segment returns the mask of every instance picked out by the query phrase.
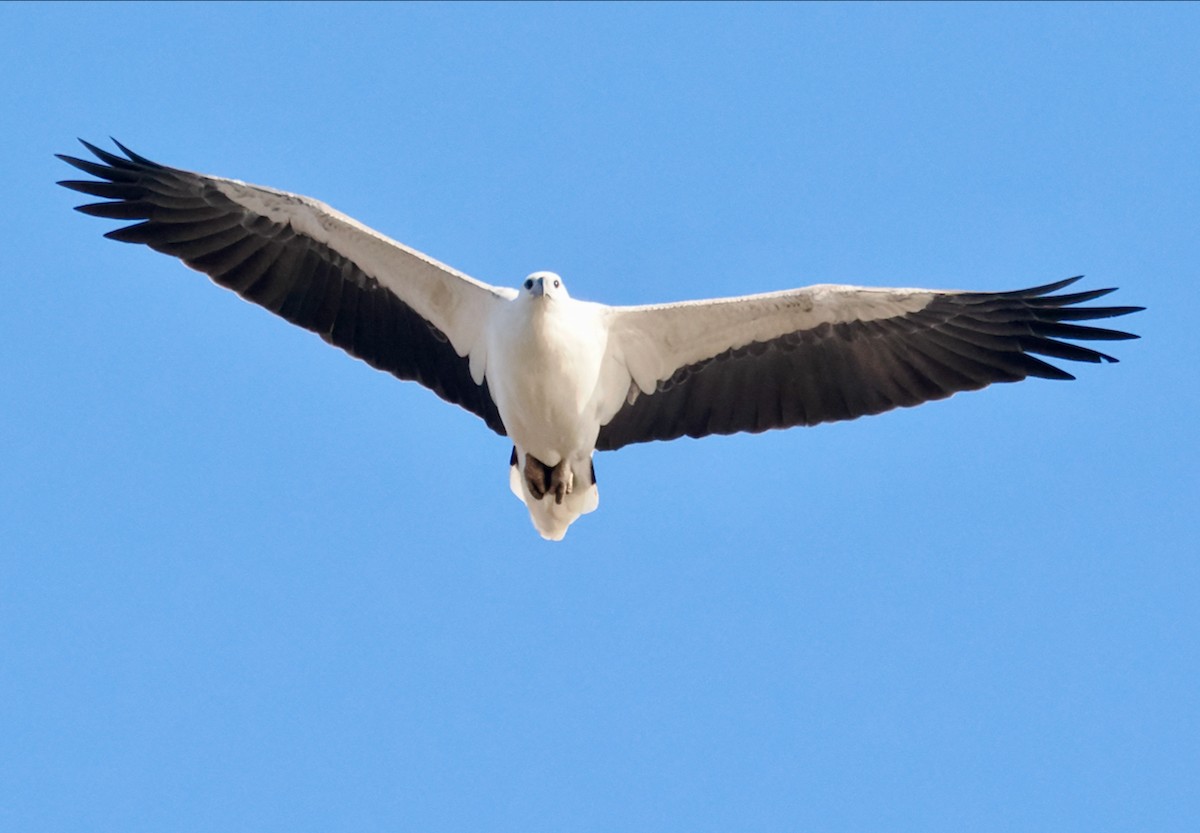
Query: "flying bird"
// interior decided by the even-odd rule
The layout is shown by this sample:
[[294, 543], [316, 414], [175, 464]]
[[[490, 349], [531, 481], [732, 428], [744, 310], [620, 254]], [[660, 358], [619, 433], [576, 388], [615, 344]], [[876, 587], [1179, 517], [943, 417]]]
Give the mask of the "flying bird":
[[1113, 292], [1113, 288], [1058, 294], [1079, 277], [1018, 291], [988, 292], [822, 285], [754, 295], [641, 306], [613, 306], [573, 299], [559, 274], [536, 271], [514, 289], [488, 285], [406, 246], [309, 197], [157, 164], [116, 142], [124, 157], [83, 142], [99, 162], [63, 155], [58, 158], [97, 179], [60, 181], [61, 186], [104, 200], [77, 207], [83, 213], [132, 223], [104, 235], [172, 255], [210, 279], [379, 369], [426, 386], [442, 398], [479, 416], [491, 430], [510, 439], [509, 483], [544, 539], [560, 540], [572, 522], [599, 506], [593, 454], [641, 442], [811, 425], [879, 413], [1030, 376], [1068, 380], [1075, 377], [1038, 357], [1087, 362], [1117, 362], [1112, 356], [1066, 341], [1131, 339], [1134, 334], [1074, 323], [1125, 315], [1142, 307], [1080, 305]]

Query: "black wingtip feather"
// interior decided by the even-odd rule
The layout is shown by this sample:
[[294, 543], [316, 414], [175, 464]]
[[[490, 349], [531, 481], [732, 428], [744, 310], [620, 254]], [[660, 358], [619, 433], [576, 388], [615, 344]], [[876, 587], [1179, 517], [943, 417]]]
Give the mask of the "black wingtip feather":
[[139, 202], [117, 201], [119, 202], [103, 202], [86, 204], [75, 206], [75, 210], [87, 215], [109, 219], [124, 220], [145, 219], [150, 216], [151, 210], [146, 204]]
[[56, 183], [61, 186], [87, 195], [109, 199], [126, 199], [128, 195], [129, 185], [104, 181], [86, 180], [63, 180]]
[[84, 146], [99, 159], [115, 168], [122, 169], [129, 169], [135, 167], [130, 160], [116, 155], [82, 139], [78, 139]]
[[1097, 299], [1116, 291], [1116, 287], [1111, 287], [1075, 293], [1031, 297], [1025, 300], [1030, 306], [1042, 308], [1047, 307], [1054, 308], [1082, 303]]
[[163, 167], [159, 164], [149, 159], [134, 152], [110, 135], [110, 140], [132, 161], [145, 166], [156, 168]]
[[1045, 307], [1033, 306], [1034, 316], [1037, 320], [1059, 321], [1092, 320], [1096, 319], [1116, 317], [1142, 311], [1145, 307], [1133, 306], [1107, 307]]
[[997, 293], [988, 293], [995, 297], [1004, 298], [1034, 298], [1047, 295], [1069, 286], [1081, 280], [1084, 276], [1080, 275], [1040, 286], [1019, 290]]

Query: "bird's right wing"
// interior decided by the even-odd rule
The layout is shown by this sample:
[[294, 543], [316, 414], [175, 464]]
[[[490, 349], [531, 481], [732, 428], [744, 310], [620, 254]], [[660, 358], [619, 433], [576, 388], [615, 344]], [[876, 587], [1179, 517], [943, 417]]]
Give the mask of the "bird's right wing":
[[67, 188], [107, 200], [77, 207], [83, 213], [112, 219], [140, 221], [105, 234], [115, 240], [144, 244], [208, 275], [216, 283], [302, 327], [378, 369], [425, 385], [443, 398], [478, 415], [497, 433], [506, 433], [485, 381], [484, 324], [497, 307], [515, 297], [515, 292], [484, 284], [374, 231], [322, 203], [299, 195], [160, 165], [120, 146], [125, 158], [83, 142], [101, 163], [60, 155], [69, 164], [100, 179], [60, 181]]
[[1015, 292], [976, 292], [821, 285], [777, 293], [663, 305], [609, 308], [609, 354], [629, 375], [628, 395], [615, 384], [595, 448], [605, 451], [644, 441], [772, 429], [849, 419], [942, 398], [957, 392], [1036, 376], [1063, 380], [1074, 377], [1033, 355], [1086, 362], [1117, 361], [1112, 356], [1061, 340], [1111, 340], [1135, 338], [1133, 334], [1071, 323], [1123, 315], [1142, 308], [1076, 306], [1114, 291], [1109, 289], [1053, 295], [1079, 278], [1075, 278]]

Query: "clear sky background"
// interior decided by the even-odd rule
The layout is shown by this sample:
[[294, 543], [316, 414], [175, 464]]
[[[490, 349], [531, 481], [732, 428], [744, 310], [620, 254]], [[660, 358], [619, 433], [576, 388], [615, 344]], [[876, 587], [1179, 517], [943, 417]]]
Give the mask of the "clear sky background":
[[[0, 5], [0, 146], [4, 239], [0, 255], [0, 830], [39, 831], [1194, 831], [1200, 812], [1200, 490], [1197, 486], [1200, 5], [336, 5]], [[423, 389], [376, 372], [149, 250], [101, 239], [113, 224], [72, 212], [80, 197], [52, 184], [74, 173], [51, 156], [111, 136], [162, 162], [312, 195], [482, 280], [511, 286], [536, 269], [561, 272], [576, 298], [631, 304], [764, 291], [822, 282], [977, 289], [1013, 289], [1086, 273], [1085, 288], [1121, 286], [1112, 302], [1149, 308], [1120, 322], [1144, 338], [1114, 345], [1120, 365], [1073, 365], [1079, 381], [1011, 384], [900, 412], [814, 429], [639, 446], [596, 457], [602, 504], [558, 545], [542, 542], [507, 486], [508, 443]]]

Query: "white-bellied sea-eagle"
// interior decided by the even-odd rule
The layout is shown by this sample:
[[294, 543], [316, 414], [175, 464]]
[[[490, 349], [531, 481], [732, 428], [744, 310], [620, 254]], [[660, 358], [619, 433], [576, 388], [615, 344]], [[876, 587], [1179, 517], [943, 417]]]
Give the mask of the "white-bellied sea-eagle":
[[822, 285], [765, 294], [644, 306], [613, 306], [572, 299], [558, 274], [534, 271], [517, 289], [489, 286], [374, 231], [318, 201], [286, 192], [159, 165], [119, 145], [123, 157], [83, 142], [99, 161], [59, 157], [97, 179], [62, 181], [63, 186], [105, 200], [77, 207], [84, 213], [134, 223], [106, 233], [111, 239], [148, 245], [380, 370], [421, 384], [482, 418], [489, 428], [512, 441], [509, 486], [526, 505], [540, 535], [561, 540], [570, 524], [599, 504], [592, 454], [640, 442], [789, 427], [856, 418], [1030, 376], [1069, 380], [1073, 376], [1039, 358], [1094, 362], [1117, 360], [1104, 353], [1063, 340], [1128, 340], [1133, 334], [1076, 323], [1124, 315], [1141, 307], [1080, 305], [1112, 292], [1110, 288], [1054, 295], [1078, 278], [1017, 291], [990, 292]]

